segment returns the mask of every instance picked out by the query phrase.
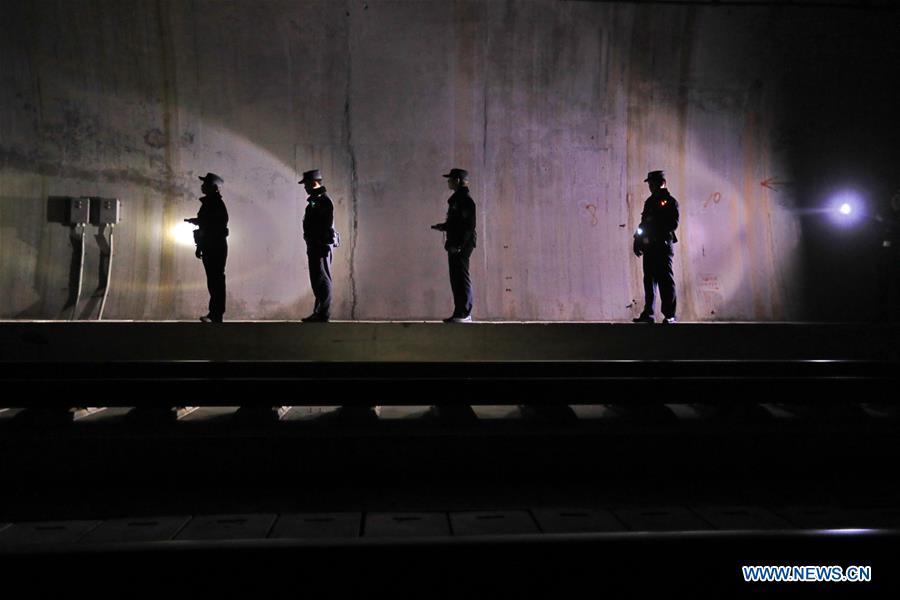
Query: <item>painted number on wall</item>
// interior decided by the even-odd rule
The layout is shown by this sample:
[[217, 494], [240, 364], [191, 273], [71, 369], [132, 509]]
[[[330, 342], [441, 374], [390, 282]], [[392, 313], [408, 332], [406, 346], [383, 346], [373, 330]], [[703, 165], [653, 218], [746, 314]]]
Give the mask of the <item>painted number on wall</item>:
[[720, 192], [712, 192], [704, 203], [703, 207], [704, 209], [708, 208], [710, 204], [717, 204], [721, 202], [722, 196]]

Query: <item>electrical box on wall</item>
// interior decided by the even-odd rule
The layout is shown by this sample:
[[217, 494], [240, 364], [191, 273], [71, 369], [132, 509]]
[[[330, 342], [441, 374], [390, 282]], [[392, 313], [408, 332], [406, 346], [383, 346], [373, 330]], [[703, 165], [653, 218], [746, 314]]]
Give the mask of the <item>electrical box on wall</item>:
[[71, 224], [80, 224], [87, 223], [89, 219], [90, 205], [90, 199], [85, 197], [70, 197], [68, 200], [68, 222]]
[[92, 197], [90, 205], [90, 222], [95, 225], [106, 224], [115, 224], [120, 222], [121, 215], [120, 202], [119, 198], [106, 198]]

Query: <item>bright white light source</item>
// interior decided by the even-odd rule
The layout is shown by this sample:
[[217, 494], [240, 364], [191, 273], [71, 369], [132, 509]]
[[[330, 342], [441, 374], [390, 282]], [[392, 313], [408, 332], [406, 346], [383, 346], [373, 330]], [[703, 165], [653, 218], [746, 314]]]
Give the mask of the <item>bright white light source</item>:
[[638, 227], [637, 230], [637, 234], [642, 236], [643, 232], [642, 228]]
[[185, 246], [194, 246], [195, 244], [193, 234], [195, 226], [189, 223], [181, 222], [172, 227], [169, 233], [172, 239], [174, 239], [177, 244]]
[[859, 192], [845, 189], [832, 194], [826, 205], [822, 207], [822, 210], [830, 214], [830, 218], [835, 225], [841, 227], [849, 227], [854, 226], [864, 217], [865, 209], [864, 201]]

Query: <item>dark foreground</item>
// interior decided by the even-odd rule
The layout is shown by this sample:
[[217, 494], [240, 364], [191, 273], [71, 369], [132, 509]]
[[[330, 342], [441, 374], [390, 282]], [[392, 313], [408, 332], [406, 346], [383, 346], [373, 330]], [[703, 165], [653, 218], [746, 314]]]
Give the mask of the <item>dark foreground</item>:
[[[442, 326], [426, 324], [236, 324], [214, 330], [183, 324], [5, 324], [0, 324], [0, 365], [5, 387], [0, 415], [0, 555], [4, 582], [25, 584], [24, 598], [45, 590], [121, 596], [147, 590], [168, 595], [263, 594], [369, 597], [383, 591], [421, 597], [617, 597], [689, 590], [694, 596], [808, 592], [857, 595], [899, 589], [900, 488], [895, 474], [898, 454], [896, 330], [855, 325], [686, 325], [671, 329], [592, 324]], [[742, 565], [871, 565], [871, 583], [744, 583]], [[171, 406], [201, 406], [195, 410], [171, 411]], [[334, 405], [358, 406], [355, 410], [332, 411]], [[293, 406], [279, 415], [270, 406]]]

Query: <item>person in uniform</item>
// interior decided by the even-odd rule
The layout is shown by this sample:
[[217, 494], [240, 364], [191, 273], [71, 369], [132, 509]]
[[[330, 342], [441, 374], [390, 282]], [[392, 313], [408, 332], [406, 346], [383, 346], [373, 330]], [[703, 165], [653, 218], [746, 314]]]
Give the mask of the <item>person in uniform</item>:
[[221, 195], [221, 188], [225, 182], [219, 175], [209, 173], [199, 178], [202, 182], [201, 190], [204, 195], [199, 198], [201, 205], [196, 218], [184, 220], [199, 227], [193, 232], [196, 245], [195, 256], [202, 260], [206, 274], [207, 284], [210, 297], [207, 315], [200, 317], [201, 322], [212, 323], [221, 323], [226, 309], [226, 285], [225, 268], [228, 251], [227, 241], [228, 231], [228, 213]]
[[299, 183], [303, 185], [308, 195], [303, 221], [303, 236], [306, 241], [310, 280], [315, 299], [313, 313], [301, 320], [305, 322], [329, 322], [332, 299], [332, 247], [339, 244], [334, 226], [334, 212], [333, 203], [328, 196], [319, 169], [303, 172], [303, 178]]
[[678, 241], [675, 233], [679, 219], [678, 203], [667, 189], [664, 171], [650, 171], [644, 181], [649, 185], [651, 194], [644, 204], [640, 224], [634, 235], [633, 250], [636, 257], [643, 257], [643, 279], [645, 302], [642, 312], [632, 321], [654, 323], [654, 308], [655, 286], [659, 289], [663, 322], [667, 324], [676, 322], [676, 294], [673, 267], [673, 244]]
[[454, 312], [444, 322], [467, 323], [472, 321], [471, 313], [473, 305], [473, 289], [469, 269], [470, 257], [476, 245], [476, 209], [475, 204], [469, 193], [468, 182], [468, 171], [454, 167], [448, 174], [443, 175], [448, 181], [448, 187], [454, 192], [448, 200], [447, 218], [445, 222], [433, 225], [432, 229], [445, 232], [445, 249], [448, 255], [450, 281], [454, 302]]

